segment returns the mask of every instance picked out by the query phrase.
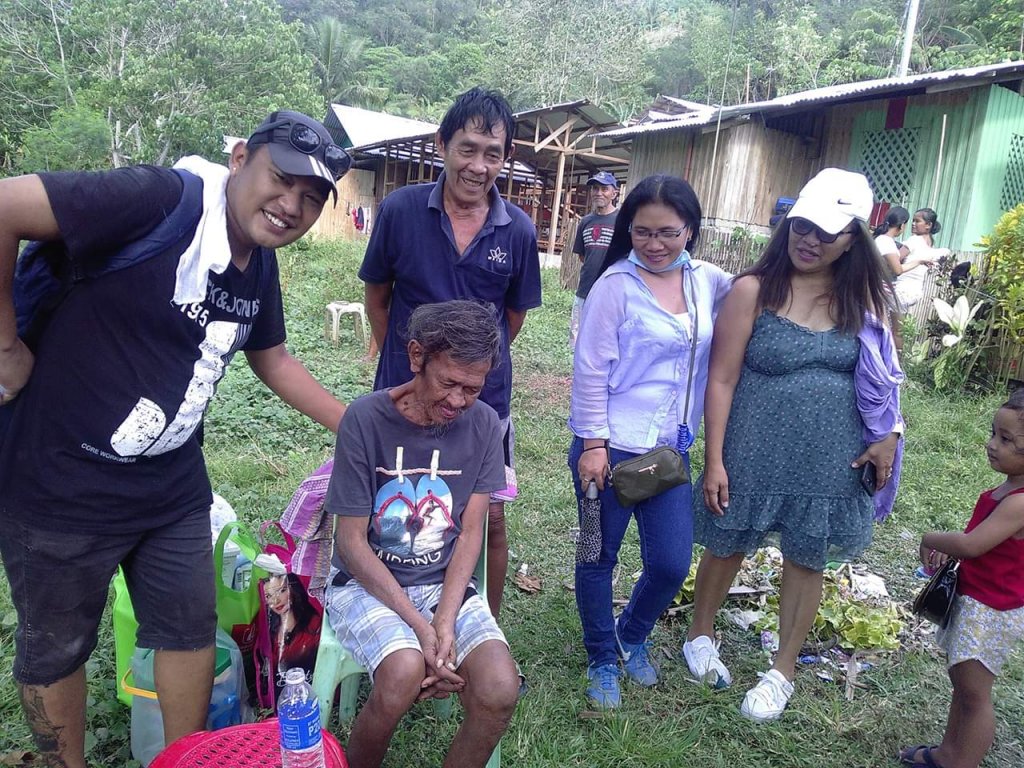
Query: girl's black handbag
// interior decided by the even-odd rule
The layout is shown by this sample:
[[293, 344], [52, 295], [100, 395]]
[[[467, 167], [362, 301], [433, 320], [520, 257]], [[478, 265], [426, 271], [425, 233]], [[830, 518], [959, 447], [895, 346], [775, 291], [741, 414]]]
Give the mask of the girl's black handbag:
[[944, 628], [948, 622], [950, 613], [956, 598], [959, 562], [950, 557], [932, 576], [927, 584], [921, 589], [913, 604], [913, 613]]

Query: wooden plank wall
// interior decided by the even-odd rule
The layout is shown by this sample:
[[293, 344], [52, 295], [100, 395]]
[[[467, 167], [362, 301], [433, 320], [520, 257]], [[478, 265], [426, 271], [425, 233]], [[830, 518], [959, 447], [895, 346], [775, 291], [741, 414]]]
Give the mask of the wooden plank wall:
[[[717, 228], [747, 227], [764, 235], [777, 197], [795, 197], [802, 185], [822, 167], [858, 168], [864, 132], [884, 128], [889, 101], [885, 98], [819, 109], [824, 133], [818, 141], [766, 127], [755, 115], [748, 123], [722, 124], [714, 170], [715, 127], [654, 131], [635, 136], [629, 186], [655, 172], [673, 173], [691, 181], [702, 203], [706, 220]], [[931, 206], [933, 199], [941, 221], [948, 222], [937, 244], [970, 250], [978, 235], [977, 227], [965, 229], [965, 213], [975, 204], [975, 177], [979, 152], [977, 127], [983, 122], [989, 87], [915, 95], [909, 97], [904, 125], [921, 128], [921, 143], [910, 208]], [[1002, 166], [993, 169], [993, 187], [1002, 185]], [[942, 144], [942, 165], [937, 188], [934, 177]], [[1005, 166], [1005, 148], [1000, 148], [999, 157]], [[946, 116], [945, 137], [942, 133], [942, 117]]]
[[715, 153], [715, 133], [664, 131], [638, 135], [635, 139], [633, 161], [629, 175], [629, 187], [652, 173], [670, 173], [689, 179], [701, 201], [706, 222], [720, 230], [743, 226], [767, 235], [769, 220], [777, 197], [793, 196], [817, 168], [817, 161], [809, 158], [807, 149], [799, 137], [771, 129], [758, 122], [751, 122], [721, 130], [715, 163], [719, 173], [713, 173], [712, 158]]
[[330, 200], [311, 230], [316, 237], [353, 239], [357, 237], [365, 237], [367, 233], [361, 233], [355, 228], [351, 214], [352, 209], [362, 206], [367, 207], [371, 210], [371, 228], [376, 208], [374, 193], [375, 172], [371, 170], [353, 169], [342, 178], [338, 184], [338, 205], [332, 208]]

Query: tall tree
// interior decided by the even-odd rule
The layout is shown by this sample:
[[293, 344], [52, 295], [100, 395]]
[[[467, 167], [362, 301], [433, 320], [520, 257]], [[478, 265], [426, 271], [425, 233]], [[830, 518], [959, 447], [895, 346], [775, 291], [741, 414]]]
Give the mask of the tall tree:
[[[32, 105], [36, 125], [47, 123], [53, 110], [77, 105], [104, 116], [110, 131], [109, 163], [115, 166], [139, 162], [167, 163], [191, 151], [217, 157], [223, 134], [244, 133], [272, 108], [289, 107], [322, 114], [325, 109], [313, 86], [313, 60], [301, 49], [301, 26], [285, 24], [272, 0], [83, 0], [1, 0], [17, 14], [0, 14], [0, 56], [19, 61], [20, 74], [5, 84], [7, 97], [19, 104]], [[33, 84], [41, 82], [49, 85], [36, 91]]]
[[599, 104], [612, 105], [634, 111], [647, 99], [642, 87], [647, 71], [645, 56], [647, 45], [639, 11], [642, 4], [636, 0], [577, 0], [569, 4], [558, 0], [521, 0], [498, 7], [492, 15], [493, 42], [488, 51], [491, 63], [491, 82], [500, 87], [518, 108], [531, 107], [585, 97]]
[[353, 34], [336, 18], [324, 17], [310, 26], [310, 40], [315, 62], [315, 69], [320, 88], [320, 94], [326, 103], [353, 103], [359, 101], [365, 94], [363, 85], [360, 81], [359, 72], [368, 40]]

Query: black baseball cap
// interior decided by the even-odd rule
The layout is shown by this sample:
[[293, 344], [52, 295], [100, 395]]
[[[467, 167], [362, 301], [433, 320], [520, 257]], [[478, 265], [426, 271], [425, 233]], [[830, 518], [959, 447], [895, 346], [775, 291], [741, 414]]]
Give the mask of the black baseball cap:
[[299, 176], [314, 176], [325, 180], [330, 186], [337, 203], [337, 181], [351, 168], [351, 158], [346, 151], [335, 143], [325, 127], [318, 121], [302, 113], [282, 109], [272, 113], [256, 128], [247, 141], [247, 146], [254, 147], [267, 144], [273, 163], [286, 173]]

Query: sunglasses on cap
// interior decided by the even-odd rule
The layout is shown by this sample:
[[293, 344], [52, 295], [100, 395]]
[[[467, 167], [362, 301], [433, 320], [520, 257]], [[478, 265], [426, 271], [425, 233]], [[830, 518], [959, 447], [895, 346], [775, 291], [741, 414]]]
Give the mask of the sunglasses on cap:
[[[282, 126], [291, 125], [291, 129], [288, 136], [289, 143], [292, 148], [304, 154], [312, 155], [323, 145], [323, 139], [313, 128], [289, 118], [284, 118], [260, 127], [253, 135], [270, 133]], [[328, 170], [334, 175], [335, 180], [341, 179], [350, 169], [352, 164], [352, 157], [342, 148], [332, 142], [324, 146], [323, 161]]]
[[828, 244], [834, 243], [841, 235], [853, 234], [855, 230], [843, 230], [834, 234], [826, 232], [809, 220], [800, 217], [796, 217], [791, 220], [791, 230], [799, 236], [804, 236], [808, 234], [813, 230], [816, 230], [816, 237], [820, 242]]

